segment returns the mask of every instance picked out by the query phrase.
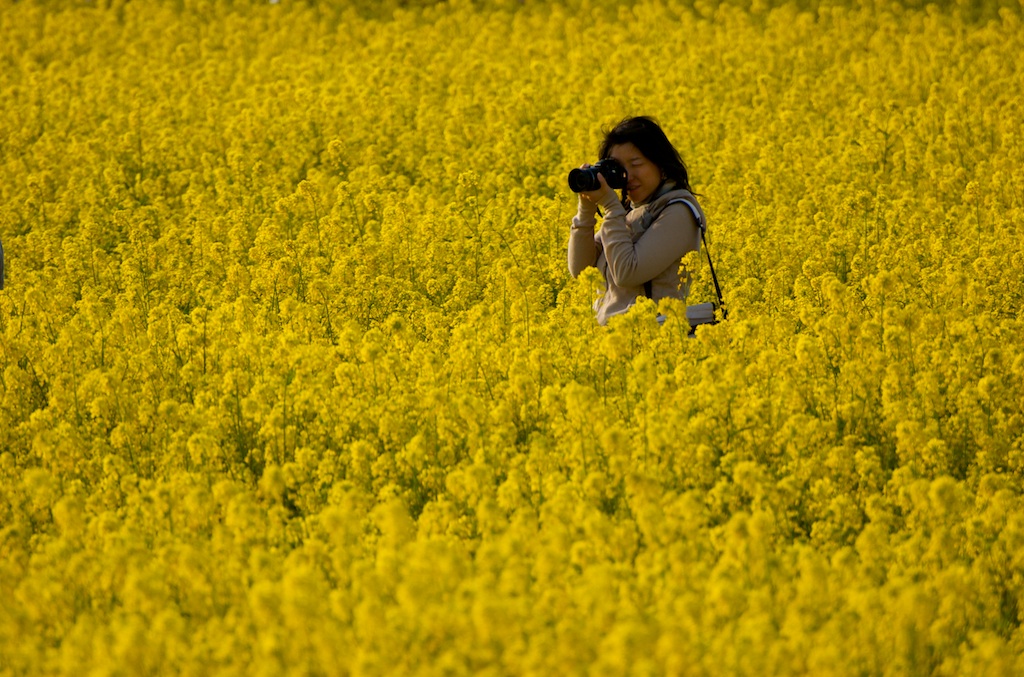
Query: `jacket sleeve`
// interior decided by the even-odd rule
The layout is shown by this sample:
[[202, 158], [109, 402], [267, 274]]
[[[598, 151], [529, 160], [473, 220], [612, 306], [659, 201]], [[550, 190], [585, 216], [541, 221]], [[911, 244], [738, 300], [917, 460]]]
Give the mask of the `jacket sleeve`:
[[568, 266], [570, 274], [575, 278], [586, 268], [595, 265], [598, 257], [600, 244], [595, 236], [596, 216], [596, 205], [587, 204], [581, 199], [579, 203], [578, 213], [573, 217], [568, 246]]
[[699, 227], [692, 211], [685, 204], [675, 203], [665, 208], [654, 222], [634, 244], [624, 218], [613, 220], [606, 219], [602, 226], [604, 252], [608, 263], [608, 274], [617, 286], [624, 287], [639, 286], [654, 278], [687, 253], [698, 249], [700, 240]]

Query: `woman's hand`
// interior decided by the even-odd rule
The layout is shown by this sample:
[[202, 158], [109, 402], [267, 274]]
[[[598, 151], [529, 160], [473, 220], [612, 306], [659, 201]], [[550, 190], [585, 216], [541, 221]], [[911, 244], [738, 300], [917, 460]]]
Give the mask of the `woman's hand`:
[[[606, 200], [609, 194], [615, 195], [609, 187], [605, 178], [599, 171], [597, 175], [600, 184], [600, 188], [592, 191], [586, 191], [579, 193], [582, 199], [589, 201], [595, 208]], [[585, 163], [579, 168], [586, 169], [591, 167], [590, 163]]]

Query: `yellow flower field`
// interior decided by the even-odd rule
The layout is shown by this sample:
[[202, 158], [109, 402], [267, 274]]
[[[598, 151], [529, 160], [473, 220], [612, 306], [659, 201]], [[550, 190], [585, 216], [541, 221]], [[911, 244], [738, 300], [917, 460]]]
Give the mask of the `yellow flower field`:
[[[0, 297], [0, 675], [512, 675], [1011, 675], [1024, 673], [1024, 237], [1024, 29], [1020, 2], [790, 2], [686, 0], [499, 0], [296, 2], [0, 0], [0, 233], [7, 271]], [[647, 302], [600, 328], [590, 307], [603, 282], [593, 269], [574, 281], [565, 265], [569, 221], [577, 206], [565, 174], [595, 156], [603, 128], [635, 113], [655, 116], [682, 153], [709, 218], [709, 240], [730, 318], [689, 338], [682, 306]], [[706, 260], [690, 255], [694, 303], [714, 298]]]

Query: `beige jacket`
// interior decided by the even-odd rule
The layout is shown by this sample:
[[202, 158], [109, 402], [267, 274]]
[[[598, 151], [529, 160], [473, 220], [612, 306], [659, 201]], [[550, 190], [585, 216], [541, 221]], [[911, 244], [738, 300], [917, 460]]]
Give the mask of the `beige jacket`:
[[573, 219], [568, 246], [568, 268], [574, 278], [588, 266], [596, 266], [606, 280], [606, 289], [594, 304], [599, 324], [604, 325], [612, 315], [623, 313], [634, 304], [637, 297], [645, 294], [644, 283], [652, 282], [651, 297], [656, 302], [664, 297], [687, 298], [688, 282], [679, 278], [679, 267], [684, 253], [699, 250], [701, 229], [706, 223], [704, 214], [692, 193], [682, 189], [676, 190], [671, 182], [660, 189], [652, 200], [627, 210], [614, 193], [600, 206], [604, 214], [601, 229], [595, 234], [596, 212], [589, 208], [589, 202], [581, 198], [579, 211]]

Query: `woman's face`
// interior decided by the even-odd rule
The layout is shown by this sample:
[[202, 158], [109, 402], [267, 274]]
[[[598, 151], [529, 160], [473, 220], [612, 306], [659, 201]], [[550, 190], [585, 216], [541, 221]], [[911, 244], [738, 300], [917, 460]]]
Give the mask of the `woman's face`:
[[662, 181], [662, 174], [660, 168], [642, 154], [638, 148], [631, 142], [612, 146], [609, 155], [621, 164], [627, 170], [627, 195], [632, 204], [641, 204], [648, 200], [654, 193]]

